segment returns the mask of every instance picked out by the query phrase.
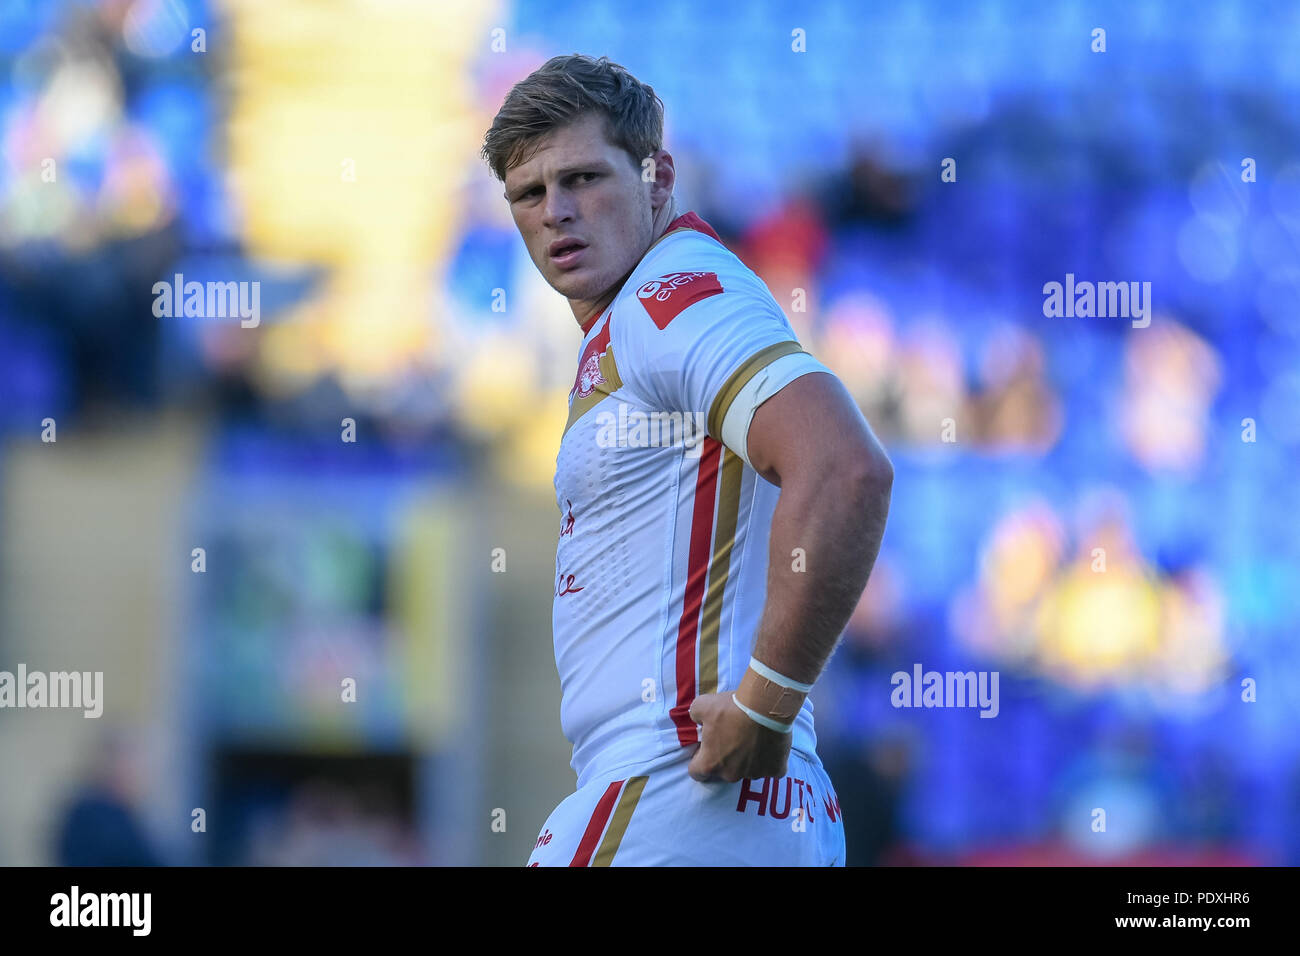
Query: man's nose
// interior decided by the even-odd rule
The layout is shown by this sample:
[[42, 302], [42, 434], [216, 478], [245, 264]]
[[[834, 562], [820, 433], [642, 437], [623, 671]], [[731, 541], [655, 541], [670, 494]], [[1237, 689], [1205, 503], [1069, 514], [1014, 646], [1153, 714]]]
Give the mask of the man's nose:
[[559, 188], [547, 190], [544, 204], [543, 217], [544, 225], [552, 228], [563, 222], [573, 218], [573, 199], [569, 191]]

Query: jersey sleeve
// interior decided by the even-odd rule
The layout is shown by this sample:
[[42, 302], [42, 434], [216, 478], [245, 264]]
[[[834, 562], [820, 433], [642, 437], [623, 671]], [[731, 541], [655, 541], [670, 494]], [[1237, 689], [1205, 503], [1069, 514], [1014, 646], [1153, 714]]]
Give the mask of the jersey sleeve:
[[754, 413], [760, 405], [795, 379], [811, 372], [823, 371], [831, 374], [828, 369], [807, 352], [799, 351], [781, 356], [761, 367], [748, 378], [720, 412], [720, 436], [724, 444], [735, 452], [749, 465], [747, 438]]
[[755, 409], [796, 377], [825, 368], [803, 349], [784, 315], [774, 301], [743, 287], [726, 290], [714, 273], [681, 273], [675, 286], [664, 286], [665, 277], [642, 285], [637, 292], [641, 313], [634, 304], [629, 330], [634, 358], [627, 377], [634, 390], [654, 411], [691, 413], [704, 422], [707, 434], [724, 444], [748, 463], [747, 433]]

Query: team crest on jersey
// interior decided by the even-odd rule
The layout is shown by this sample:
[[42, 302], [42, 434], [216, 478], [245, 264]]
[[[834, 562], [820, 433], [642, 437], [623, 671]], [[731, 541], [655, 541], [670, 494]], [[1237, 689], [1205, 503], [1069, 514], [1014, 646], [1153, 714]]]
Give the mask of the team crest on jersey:
[[607, 321], [604, 326], [585, 347], [580, 356], [573, 386], [570, 391], [568, 419], [565, 426], [565, 433], [583, 415], [606, 397], [623, 387], [610, 341], [610, 326]]
[[598, 384], [607, 384], [600, 370], [600, 356], [594, 353], [587, 356], [579, 372], [576, 394], [578, 398], [585, 398], [592, 394]]
[[661, 331], [679, 314], [692, 304], [704, 298], [722, 293], [723, 289], [715, 272], [675, 272], [645, 282], [637, 291], [637, 296], [656, 325]]

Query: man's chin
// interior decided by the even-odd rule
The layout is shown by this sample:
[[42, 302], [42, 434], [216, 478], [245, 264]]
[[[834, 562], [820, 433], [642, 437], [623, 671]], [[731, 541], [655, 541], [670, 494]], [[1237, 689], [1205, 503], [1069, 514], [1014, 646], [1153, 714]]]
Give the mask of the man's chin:
[[[594, 281], [590, 275], [579, 276], [571, 272], [562, 274], [554, 278], [550, 283], [554, 289], [568, 299], [581, 301], [595, 299], [607, 288], [607, 284], [603, 285], [598, 281]], [[585, 270], [573, 270], [577, 272]]]

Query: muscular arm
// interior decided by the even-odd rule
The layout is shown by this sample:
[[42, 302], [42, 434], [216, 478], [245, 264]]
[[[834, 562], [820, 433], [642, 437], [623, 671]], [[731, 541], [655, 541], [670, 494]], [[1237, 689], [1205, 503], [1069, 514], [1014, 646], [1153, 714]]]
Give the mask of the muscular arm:
[[[893, 467], [849, 394], [834, 376], [818, 371], [794, 380], [756, 410], [749, 429], [748, 448], [751, 464], [762, 477], [782, 488], [771, 524], [767, 598], [754, 648], [755, 658], [780, 673], [804, 684], [816, 681], [862, 593], [878, 553], [887, 517], [893, 474]], [[794, 549], [803, 549], [803, 560], [797, 562]]]
[[[753, 658], [785, 678], [807, 685], [816, 681], [862, 593], [880, 547], [894, 478], [892, 466], [851, 397], [833, 374], [811, 371], [788, 384], [756, 409], [749, 426], [747, 447], [750, 463], [760, 476], [782, 488], [772, 519], [766, 603], [755, 639]], [[688, 770], [700, 782], [785, 775], [792, 736], [754, 720], [736, 702], [779, 726], [791, 723], [805, 695], [773, 683], [750, 667], [733, 693], [703, 694], [692, 703], [690, 716], [702, 725], [700, 743]], [[792, 554], [802, 548], [802, 562]]]

